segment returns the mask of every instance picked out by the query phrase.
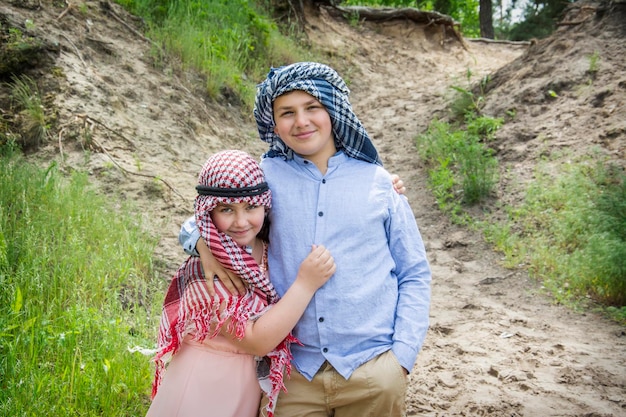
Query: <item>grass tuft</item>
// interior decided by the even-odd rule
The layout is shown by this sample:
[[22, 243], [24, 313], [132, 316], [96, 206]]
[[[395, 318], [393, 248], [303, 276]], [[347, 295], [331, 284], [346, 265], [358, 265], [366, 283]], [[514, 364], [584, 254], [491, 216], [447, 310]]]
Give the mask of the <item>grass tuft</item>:
[[124, 207], [111, 207], [108, 201], [90, 190], [86, 175], [77, 172], [66, 182], [54, 164], [43, 170], [25, 162], [14, 147], [4, 146], [0, 161], [0, 415], [23, 416], [34, 415], [83, 416], [109, 415], [124, 416], [144, 415], [147, 409], [153, 369], [148, 357], [128, 351], [135, 345], [151, 347], [155, 344], [155, 333], [164, 288], [153, 272], [151, 257], [155, 243]]

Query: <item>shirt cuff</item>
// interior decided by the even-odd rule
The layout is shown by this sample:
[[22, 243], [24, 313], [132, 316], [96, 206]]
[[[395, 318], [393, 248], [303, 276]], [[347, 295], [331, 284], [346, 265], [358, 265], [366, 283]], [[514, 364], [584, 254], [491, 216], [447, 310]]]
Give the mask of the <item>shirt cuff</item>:
[[200, 256], [196, 248], [197, 243], [200, 237], [200, 233], [199, 229], [195, 226], [195, 222], [186, 221], [183, 225], [179, 234], [179, 242], [183, 247], [184, 251], [189, 255], [196, 256]]
[[401, 366], [407, 370], [410, 373], [414, 366], [417, 358], [417, 350], [404, 343], [396, 341], [392, 347], [392, 351], [398, 360]]

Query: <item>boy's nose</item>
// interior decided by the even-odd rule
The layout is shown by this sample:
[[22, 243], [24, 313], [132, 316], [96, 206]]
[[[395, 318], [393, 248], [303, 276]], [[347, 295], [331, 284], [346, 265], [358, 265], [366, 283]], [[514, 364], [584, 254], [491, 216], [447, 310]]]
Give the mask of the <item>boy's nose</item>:
[[295, 119], [296, 125], [301, 126], [306, 126], [308, 123], [308, 118], [304, 113], [300, 112], [299, 111], [296, 115]]

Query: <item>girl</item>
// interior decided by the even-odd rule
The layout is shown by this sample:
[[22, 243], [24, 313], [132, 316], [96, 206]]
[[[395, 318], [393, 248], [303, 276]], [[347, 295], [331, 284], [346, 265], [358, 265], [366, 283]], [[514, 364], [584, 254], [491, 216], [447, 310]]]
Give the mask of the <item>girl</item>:
[[251, 156], [241, 151], [225, 151], [213, 155], [205, 164], [199, 176], [198, 195], [195, 202], [195, 217], [201, 235], [220, 264], [243, 278], [247, 287], [245, 293], [233, 295], [218, 281], [212, 282], [214, 290], [209, 293], [199, 257], [189, 257], [178, 270], [171, 283], [165, 299], [159, 332], [153, 399], [146, 417], [212, 417], [252, 417], [258, 414], [262, 389], [270, 400], [266, 410], [272, 415], [278, 393], [283, 387], [283, 370], [289, 375], [291, 355], [289, 347], [291, 342], [298, 341], [289, 334], [314, 294], [335, 272], [334, 260], [323, 246], [314, 246], [300, 267], [293, 284], [280, 300], [267, 274], [267, 257], [268, 241], [259, 233], [266, 224], [266, 214], [271, 206], [271, 194], [259, 165]]

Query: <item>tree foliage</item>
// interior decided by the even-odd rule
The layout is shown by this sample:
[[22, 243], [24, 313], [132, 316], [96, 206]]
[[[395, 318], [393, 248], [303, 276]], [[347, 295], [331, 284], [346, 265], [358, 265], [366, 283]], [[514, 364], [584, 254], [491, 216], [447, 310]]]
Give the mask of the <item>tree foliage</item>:
[[[543, 38], [549, 35], [555, 30], [557, 22], [565, 8], [576, 0], [513, 0], [507, 5], [501, 0], [368, 0], [334, 0], [333, 4], [352, 5], [395, 7], [416, 7], [422, 10], [433, 11], [448, 15], [461, 24], [461, 31], [465, 37], [474, 37], [478, 36], [514, 40], [528, 40], [534, 38]], [[523, 9], [522, 17], [515, 18], [515, 11]], [[493, 25], [494, 17], [496, 22], [494, 31]], [[491, 16], [492, 26], [488, 25]], [[313, 0], [309, 0], [313, 3], [319, 3]], [[493, 16], [494, 11], [499, 16]]]
[[[509, 33], [509, 39], [514, 40], [528, 40], [534, 38], [544, 38], [550, 35], [556, 28], [556, 24], [563, 11], [569, 4], [574, 2], [574, 0], [534, 0], [526, 3], [523, 16], [521, 21], [513, 25]], [[520, 0], [513, 0], [511, 8], [515, 7], [519, 4]]]

